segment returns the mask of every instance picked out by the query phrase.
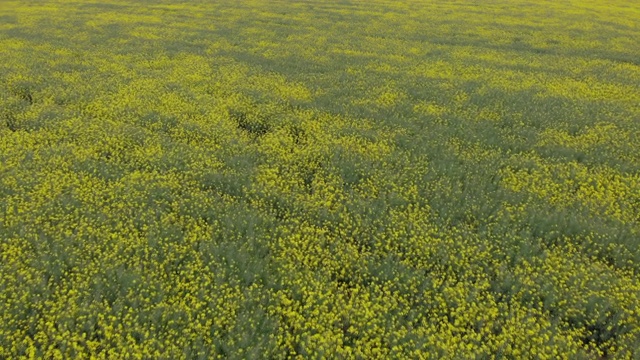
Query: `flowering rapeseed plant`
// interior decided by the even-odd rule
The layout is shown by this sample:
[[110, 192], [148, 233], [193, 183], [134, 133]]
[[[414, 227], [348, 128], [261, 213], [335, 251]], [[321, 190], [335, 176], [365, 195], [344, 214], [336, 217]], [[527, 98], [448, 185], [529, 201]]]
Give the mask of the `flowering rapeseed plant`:
[[640, 345], [640, 176], [640, 49], [640, 6], [623, 0], [566, 2], [523, 0], [480, 3], [472, 1], [234, 1], [0, 1], [0, 358], [135, 358], [139, 359], [274, 358], [424, 359], [429, 358], [638, 358]]

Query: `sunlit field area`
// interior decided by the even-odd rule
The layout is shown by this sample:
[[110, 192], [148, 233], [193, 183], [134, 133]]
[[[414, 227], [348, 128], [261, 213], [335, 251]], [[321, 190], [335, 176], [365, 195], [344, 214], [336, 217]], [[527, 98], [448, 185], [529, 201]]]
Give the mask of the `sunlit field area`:
[[455, 0], [305, 0], [20, 0], [0, 0], [0, 358], [5, 359], [295, 359], [640, 359], [640, 2], [628, 0]]

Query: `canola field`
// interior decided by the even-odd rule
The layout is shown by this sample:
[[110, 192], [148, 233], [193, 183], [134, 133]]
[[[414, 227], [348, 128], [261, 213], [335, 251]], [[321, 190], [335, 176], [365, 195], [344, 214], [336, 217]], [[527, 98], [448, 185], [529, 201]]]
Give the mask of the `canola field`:
[[640, 359], [640, 16], [640, 2], [627, 0], [452, 0], [298, 0], [0, 0], [0, 359], [456, 359]]

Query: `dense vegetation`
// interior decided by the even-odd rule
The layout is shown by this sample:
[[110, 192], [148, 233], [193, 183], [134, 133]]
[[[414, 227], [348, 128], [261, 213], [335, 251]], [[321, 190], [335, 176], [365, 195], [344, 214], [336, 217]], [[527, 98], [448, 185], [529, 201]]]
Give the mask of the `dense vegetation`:
[[0, 358], [313, 358], [640, 358], [640, 323], [640, 3], [621, 0], [405, 1], [184, 0], [0, 1]]

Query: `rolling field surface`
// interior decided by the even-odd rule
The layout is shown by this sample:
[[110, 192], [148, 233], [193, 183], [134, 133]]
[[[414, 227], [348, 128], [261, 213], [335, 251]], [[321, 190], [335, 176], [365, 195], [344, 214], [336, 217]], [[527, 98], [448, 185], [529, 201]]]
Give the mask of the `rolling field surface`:
[[13, 359], [295, 359], [640, 359], [640, 22], [640, 2], [631, 0], [395, 1], [194, 0], [0, 1], [0, 358]]

